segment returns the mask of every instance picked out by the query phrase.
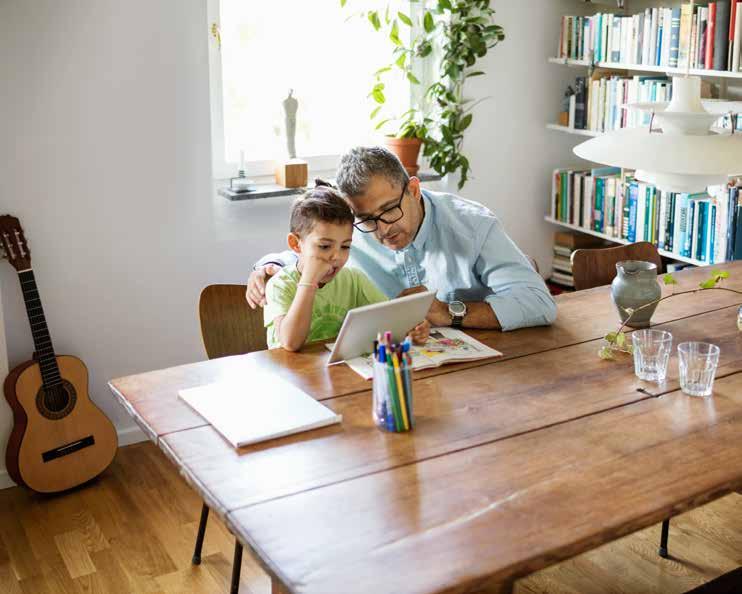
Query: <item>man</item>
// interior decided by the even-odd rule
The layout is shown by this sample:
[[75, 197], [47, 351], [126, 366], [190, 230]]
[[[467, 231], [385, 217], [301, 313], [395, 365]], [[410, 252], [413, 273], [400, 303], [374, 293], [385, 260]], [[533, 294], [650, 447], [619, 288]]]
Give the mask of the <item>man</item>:
[[[553, 323], [556, 317], [556, 306], [542, 279], [508, 236], [492, 213], [481, 205], [453, 195], [422, 190], [418, 179], [408, 175], [396, 156], [383, 147], [357, 147], [342, 156], [337, 175], [337, 185], [351, 205], [355, 218], [350, 264], [363, 270], [388, 297], [414, 292], [423, 286], [436, 290], [437, 296], [427, 316], [432, 325], [507, 330]], [[263, 305], [266, 279], [295, 258], [291, 251], [262, 258], [250, 276], [246, 298], [252, 308]]]

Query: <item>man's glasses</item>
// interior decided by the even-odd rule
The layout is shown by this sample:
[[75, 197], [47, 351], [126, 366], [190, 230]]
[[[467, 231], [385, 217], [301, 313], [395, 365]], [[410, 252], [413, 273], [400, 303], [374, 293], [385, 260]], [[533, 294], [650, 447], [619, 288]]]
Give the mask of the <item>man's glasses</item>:
[[391, 224], [400, 220], [404, 215], [401, 205], [405, 195], [408, 184], [408, 182], [405, 182], [398, 202], [393, 206], [384, 210], [377, 216], [366, 217], [355, 222], [353, 227], [364, 233], [368, 233], [375, 232], [378, 228], [378, 221], [382, 221], [386, 224]]

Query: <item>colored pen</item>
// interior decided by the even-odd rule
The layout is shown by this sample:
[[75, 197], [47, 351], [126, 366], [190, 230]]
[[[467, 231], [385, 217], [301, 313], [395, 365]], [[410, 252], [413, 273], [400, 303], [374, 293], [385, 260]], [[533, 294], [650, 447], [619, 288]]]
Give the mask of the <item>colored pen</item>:
[[384, 344], [381, 344], [378, 348], [378, 359], [379, 363], [386, 363], [386, 348]]
[[409, 418], [407, 410], [407, 401], [404, 390], [397, 353], [392, 354], [392, 361], [394, 370], [395, 382], [399, 399], [403, 425], [404, 430], [409, 430], [410, 426], [409, 422]]
[[397, 432], [402, 431], [404, 427], [400, 399], [397, 390], [393, 364], [393, 355], [391, 353], [387, 359], [387, 366], [386, 364], [387, 373], [388, 391], [394, 414], [395, 427]]
[[402, 376], [404, 384], [408, 415], [410, 427], [414, 427], [413, 397], [412, 390], [412, 385], [410, 365], [411, 360], [409, 354], [402, 358]]

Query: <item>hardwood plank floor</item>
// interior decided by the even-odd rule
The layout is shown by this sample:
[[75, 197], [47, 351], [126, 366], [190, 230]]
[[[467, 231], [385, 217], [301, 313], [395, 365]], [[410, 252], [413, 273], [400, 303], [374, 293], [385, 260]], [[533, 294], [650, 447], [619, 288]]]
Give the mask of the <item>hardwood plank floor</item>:
[[[99, 479], [63, 495], [41, 496], [19, 488], [0, 490], [0, 590], [3, 594], [218, 593], [229, 591], [234, 539], [215, 515], [210, 515], [200, 567], [190, 564], [202, 502], [154, 445], [143, 443], [120, 448], [113, 464]], [[657, 525], [516, 582], [517, 594], [682, 593], [742, 564], [742, 496], [734, 494], [671, 520], [669, 548], [672, 558], [665, 561], [656, 555], [660, 529]], [[240, 587], [242, 594], [269, 594], [270, 580], [245, 549]]]

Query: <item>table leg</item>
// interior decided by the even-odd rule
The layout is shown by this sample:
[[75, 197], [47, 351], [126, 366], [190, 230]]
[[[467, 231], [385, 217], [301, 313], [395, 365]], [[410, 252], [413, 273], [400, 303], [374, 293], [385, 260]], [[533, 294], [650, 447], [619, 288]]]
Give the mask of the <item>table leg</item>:
[[271, 577], [271, 594], [289, 594], [289, 590], [285, 588], [281, 582], [275, 577]]

